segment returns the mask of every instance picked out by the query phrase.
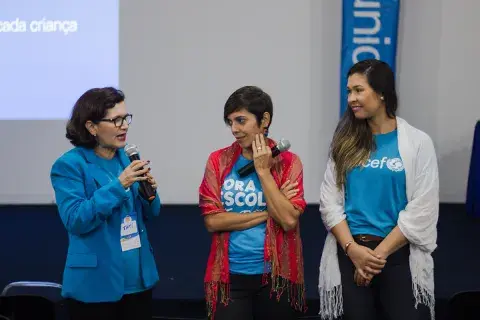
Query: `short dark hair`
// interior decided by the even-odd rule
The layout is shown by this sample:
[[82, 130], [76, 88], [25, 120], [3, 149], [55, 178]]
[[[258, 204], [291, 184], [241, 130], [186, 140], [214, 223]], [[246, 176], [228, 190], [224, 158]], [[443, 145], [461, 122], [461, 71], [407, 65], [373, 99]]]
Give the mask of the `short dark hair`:
[[74, 146], [80, 146], [90, 148], [94, 148], [97, 144], [96, 140], [85, 127], [86, 122], [89, 120], [95, 122], [100, 120], [105, 117], [109, 109], [113, 108], [117, 104], [125, 100], [124, 92], [109, 86], [104, 88], [94, 88], [87, 91], [78, 99], [74, 106], [69, 120], [66, 127], [66, 136]]
[[264, 114], [267, 111], [270, 115], [270, 126], [273, 116], [273, 104], [270, 96], [260, 88], [255, 86], [244, 86], [233, 92], [227, 100], [224, 107], [224, 122], [228, 124], [228, 116], [233, 113], [245, 109], [255, 115], [258, 125], [260, 124]]
[[379, 95], [383, 96], [387, 115], [391, 118], [395, 117], [398, 105], [398, 100], [395, 85], [395, 80], [394, 73], [388, 64], [384, 61], [373, 59], [368, 59], [355, 63], [350, 69], [348, 73], [348, 77], [354, 74], [363, 74], [366, 78], [369, 85]]

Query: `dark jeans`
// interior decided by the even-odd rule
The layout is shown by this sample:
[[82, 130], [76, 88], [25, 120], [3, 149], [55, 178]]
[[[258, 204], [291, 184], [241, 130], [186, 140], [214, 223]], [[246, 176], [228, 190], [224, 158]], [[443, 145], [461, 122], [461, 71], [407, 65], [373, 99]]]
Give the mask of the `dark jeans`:
[[[429, 311], [424, 305], [418, 305], [418, 309], [415, 308], [415, 302], [413, 294], [411, 274], [409, 264], [409, 246], [407, 245], [397, 251], [388, 257], [386, 265], [380, 274], [374, 277], [369, 287], [365, 287], [357, 286], [354, 280], [354, 274], [355, 268], [349, 257], [345, 255], [343, 250], [339, 247], [338, 254], [342, 285], [343, 295], [343, 305], [344, 311], [343, 320], [413, 320], [428, 319]], [[380, 243], [376, 241], [362, 242], [357, 240], [358, 244], [374, 249]]]
[[280, 301], [277, 301], [275, 292], [270, 298], [271, 279], [267, 285], [262, 285], [262, 275], [246, 275], [230, 274], [230, 300], [227, 307], [220, 303], [217, 304], [217, 309], [215, 315], [215, 320], [267, 320], [271, 319], [280, 320], [293, 320], [298, 318], [298, 313], [292, 308], [288, 299], [288, 292], [286, 289], [281, 296]]
[[152, 319], [152, 289], [137, 293], [124, 295], [121, 300], [116, 302], [94, 303], [84, 303], [76, 300], [70, 299], [67, 300], [67, 306], [70, 320], [148, 320]]

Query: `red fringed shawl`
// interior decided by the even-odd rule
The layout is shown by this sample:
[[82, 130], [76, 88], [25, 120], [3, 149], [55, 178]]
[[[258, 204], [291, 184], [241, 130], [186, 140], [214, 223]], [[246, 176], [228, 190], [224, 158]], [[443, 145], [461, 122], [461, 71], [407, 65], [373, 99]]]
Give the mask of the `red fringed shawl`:
[[[287, 290], [290, 303], [296, 309], [300, 311], [306, 311], [302, 246], [299, 225], [295, 229], [285, 232], [270, 216], [267, 220], [265, 243], [265, 262], [271, 264], [272, 293], [276, 293], [278, 300], [285, 290]], [[221, 200], [221, 190], [225, 177], [230, 173], [232, 168], [242, 151], [238, 143], [234, 142], [231, 146], [213, 152], [209, 157], [202, 182], [199, 189], [199, 205], [203, 215], [225, 212]], [[218, 297], [223, 304], [227, 305], [229, 300], [229, 260], [228, 256], [229, 240], [229, 232], [214, 232], [212, 236], [212, 242], [205, 275], [204, 282], [208, 315], [210, 319], [214, 318]], [[303, 166], [297, 155], [287, 151], [274, 158], [271, 170], [274, 179], [279, 187], [286, 181], [298, 182], [299, 193], [290, 200], [296, 209], [302, 213], [306, 206], [303, 187]], [[269, 139], [269, 146], [273, 147], [276, 143]], [[265, 272], [263, 282], [268, 282]]]

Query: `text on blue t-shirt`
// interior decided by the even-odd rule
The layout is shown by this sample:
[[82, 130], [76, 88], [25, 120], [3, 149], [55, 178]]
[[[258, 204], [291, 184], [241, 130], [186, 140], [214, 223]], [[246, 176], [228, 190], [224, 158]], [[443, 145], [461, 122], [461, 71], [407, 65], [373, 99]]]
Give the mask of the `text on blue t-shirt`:
[[366, 234], [386, 237], [396, 225], [400, 211], [404, 209], [408, 201], [406, 193], [406, 179], [403, 162], [400, 156], [398, 147], [397, 130], [388, 133], [374, 135], [376, 150], [372, 152], [367, 163], [348, 172], [345, 187], [345, 210], [348, 225], [353, 235]]
[[[266, 204], [261, 184], [259, 180], [258, 176], [255, 172], [241, 179], [236, 171], [251, 161], [241, 155], [223, 182], [221, 194], [222, 203], [226, 211], [239, 214], [246, 214], [266, 210]], [[266, 223], [262, 223], [246, 230], [238, 231], [234, 231], [230, 232], [229, 250], [228, 257], [229, 255], [230, 272], [238, 274], [262, 274], [264, 271], [264, 248]]]

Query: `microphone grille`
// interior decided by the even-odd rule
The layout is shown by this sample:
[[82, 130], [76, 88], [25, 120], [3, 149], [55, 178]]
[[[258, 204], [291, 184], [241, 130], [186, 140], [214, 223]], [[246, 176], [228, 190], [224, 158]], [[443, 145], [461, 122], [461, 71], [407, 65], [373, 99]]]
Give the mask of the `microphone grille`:
[[289, 141], [290, 140], [284, 139], [283, 138], [277, 143], [277, 147], [279, 151], [284, 152], [282, 151], [287, 151], [291, 146], [291, 145]]
[[135, 155], [133, 154], [138, 154], [138, 147], [136, 145], [132, 144], [127, 144], [124, 148], [125, 152], [127, 155], [128, 156]]

